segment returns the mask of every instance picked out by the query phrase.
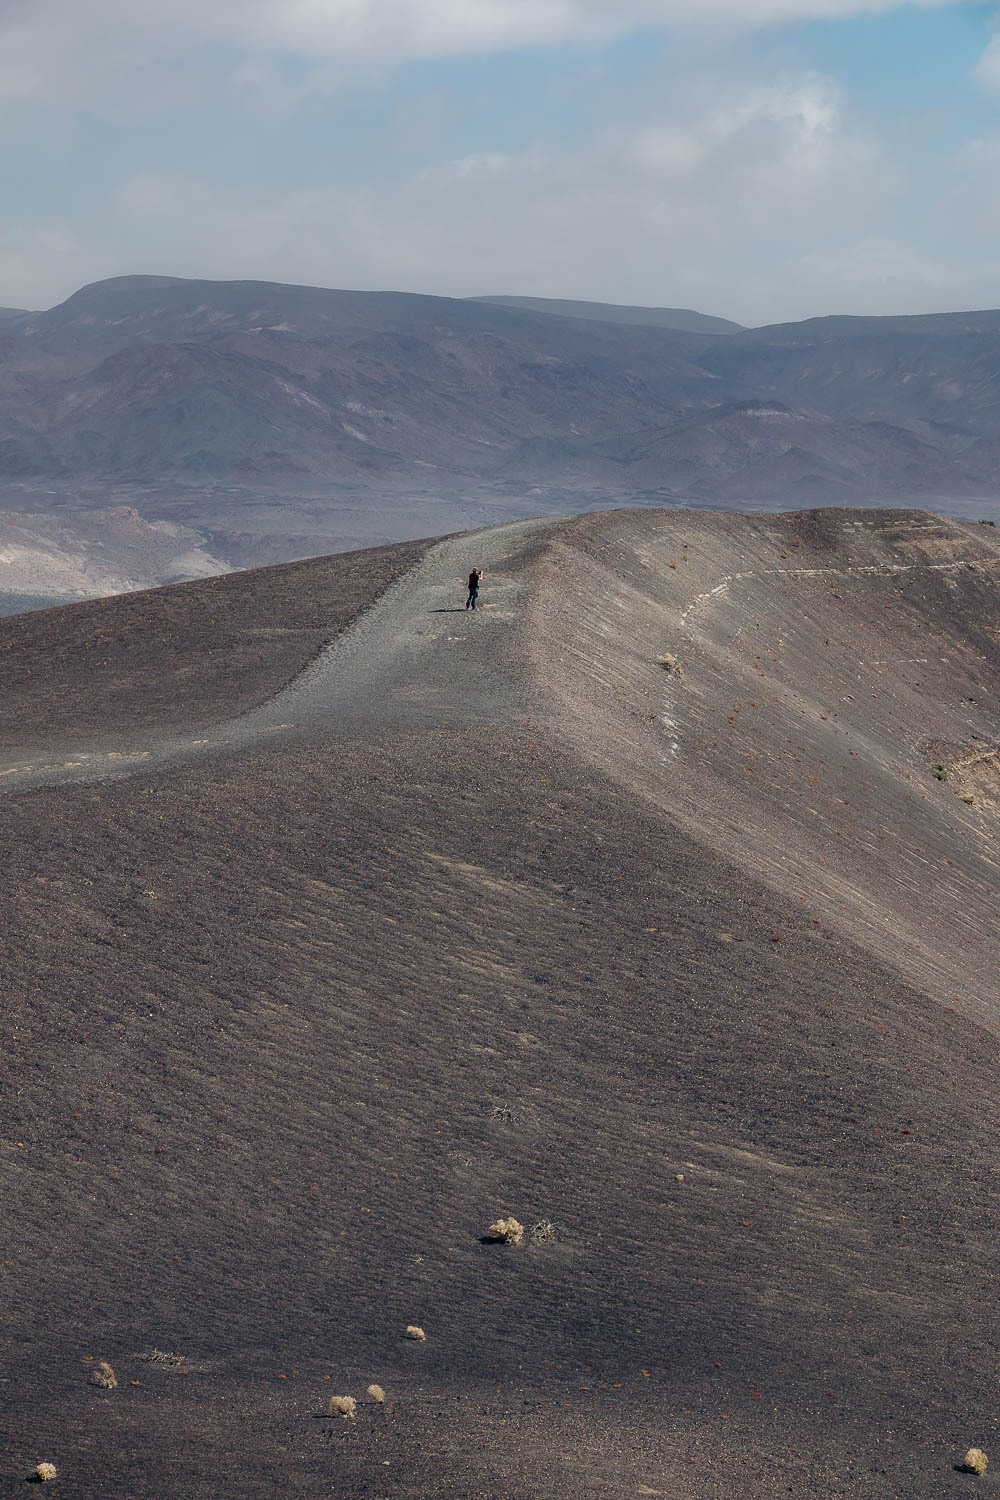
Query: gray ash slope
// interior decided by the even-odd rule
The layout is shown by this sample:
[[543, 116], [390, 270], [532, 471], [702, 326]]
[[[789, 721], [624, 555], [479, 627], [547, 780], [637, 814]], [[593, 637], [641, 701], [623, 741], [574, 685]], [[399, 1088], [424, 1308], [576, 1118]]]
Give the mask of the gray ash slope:
[[[220, 722], [256, 726], [238, 745], [163, 765], [153, 741], [122, 775], [132, 741], [109, 721], [102, 746], [47, 745], [44, 765], [5, 751], [3, 939], [8, 1002], [1, 1165], [10, 1218], [0, 1492], [14, 1494], [40, 1456], [56, 1461], [68, 1493], [81, 1496], [301, 1495], [576, 1497], [583, 1490], [675, 1497], [934, 1497], [966, 1492], [954, 1466], [971, 1442], [994, 1447], [1000, 1351], [984, 1316], [996, 1278], [998, 1002], [992, 964], [998, 895], [998, 548], [991, 531], [914, 513], [830, 511], [783, 517], [630, 511], [486, 533], [428, 549], [309, 670], [306, 714], [299, 686], [248, 705], [246, 681], [214, 668]], [[176, 723], [191, 722], [171, 635], [193, 627], [199, 591], [217, 590], [245, 633], [255, 591], [267, 599], [267, 630], [282, 631], [280, 569], [39, 616], [56, 637], [79, 632], [78, 691], [101, 677], [99, 617], [141, 619], [147, 663], [173, 662]], [[343, 588], [344, 559], [298, 566], [334, 628], [380, 578], [375, 553]], [[391, 1401], [346, 1423], [318, 1420], [330, 1391], [360, 1394], [375, 1379]], [[519, 1250], [483, 1242], [488, 1224], [502, 1212], [556, 1229]], [[461, 576], [473, 552], [489, 564], [481, 612], [462, 610]], [[111, 1359], [121, 1386], [109, 1395], [86, 1386], [86, 1357]]]

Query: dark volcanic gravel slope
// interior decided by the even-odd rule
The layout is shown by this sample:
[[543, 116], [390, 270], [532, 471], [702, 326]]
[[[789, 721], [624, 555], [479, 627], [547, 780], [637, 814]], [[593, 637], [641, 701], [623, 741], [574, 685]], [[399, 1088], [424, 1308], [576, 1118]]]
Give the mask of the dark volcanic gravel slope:
[[[39, 1458], [58, 1464], [62, 1493], [74, 1496], [312, 1495], [538, 1497], [943, 1497], [978, 1483], [953, 1471], [969, 1444], [995, 1445], [999, 1351], [988, 1320], [996, 1263], [997, 1037], [970, 1016], [888, 964], [866, 917], [830, 919], [817, 888], [792, 888], [761, 821], [759, 867], [643, 784], [628, 651], [657, 572], [644, 540], [619, 515], [534, 539], [495, 588], [526, 607], [466, 618], [422, 646], [419, 693], [395, 710], [381, 701], [375, 650], [370, 734], [318, 725], [296, 743], [199, 765], [3, 799], [5, 1001], [0, 1179], [7, 1212], [0, 1494], [16, 1494]], [[431, 719], [491, 638], [498, 688], [493, 720]], [[483, 1242], [490, 1222], [504, 1213], [554, 1230], [519, 1248]], [[330, 1392], [362, 1396], [374, 1380], [389, 1398], [348, 1421], [320, 1417]], [[769, 558], [772, 544], [752, 519], [733, 550]], [[116, 1366], [118, 1391], [87, 1386], [87, 1357]], [[617, 586], [632, 600], [629, 624], [607, 602]], [[424, 563], [395, 596], [409, 610], [414, 599]], [[966, 934], [972, 995], [982, 956]], [[984, 599], [975, 629], [994, 628]]]
[[99, 750], [122, 743], [148, 744], [154, 737], [202, 728], [247, 710], [278, 692], [322, 646], [421, 556], [432, 543], [423, 541], [353, 552], [97, 600], [0, 619], [0, 751]]

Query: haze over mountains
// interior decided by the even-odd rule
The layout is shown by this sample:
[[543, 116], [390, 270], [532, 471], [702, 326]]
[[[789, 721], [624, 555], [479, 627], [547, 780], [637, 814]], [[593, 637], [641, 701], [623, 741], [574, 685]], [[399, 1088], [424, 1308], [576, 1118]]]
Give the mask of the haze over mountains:
[[752, 330], [686, 310], [625, 308], [511, 297], [463, 300], [390, 292], [349, 292], [258, 282], [213, 282], [138, 275], [95, 283], [49, 311], [7, 315], [0, 324], [0, 504], [36, 513], [130, 505], [146, 520], [194, 528], [200, 548], [226, 565], [268, 562], [512, 518], [629, 503], [780, 509], [809, 503], [924, 504], [955, 515], [991, 515], [996, 506], [1000, 435], [1000, 313], [990, 311], [904, 318], [836, 317]]

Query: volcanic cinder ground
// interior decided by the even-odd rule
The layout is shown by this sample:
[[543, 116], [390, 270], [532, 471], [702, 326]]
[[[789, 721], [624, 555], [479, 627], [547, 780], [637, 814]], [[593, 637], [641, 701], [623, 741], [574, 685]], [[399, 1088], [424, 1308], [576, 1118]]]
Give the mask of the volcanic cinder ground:
[[[0, 1145], [5, 1244], [0, 1494], [18, 1494], [40, 1459], [57, 1465], [56, 1493], [74, 1497], [337, 1496], [574, 1500], [581, 1496], [942, 1498], [996, 1487], [955, 1469], [973, 1443], [1000, 1458], [996, 1323], [1000, 1020], [993, 946], [998, 914], [1000, 551], [994, 530], [911, 511], [815, 511], [781, 517], [643, 510], [504, 526], [472, 535], [296, 564], [0, 621], [3, 1018]], [[488, 1226], [513, 1213], [529, 1231], [521, 1247], [494, 1242]], [[474, 563], [486, 569], [480, 609], [466, 612], [462, 582]], [[359, 1398], [353, 1419], [326, 1416], [330, 1394]], [[116, 1391], [89, 1383], [97, 1360], [115, 1367]]]

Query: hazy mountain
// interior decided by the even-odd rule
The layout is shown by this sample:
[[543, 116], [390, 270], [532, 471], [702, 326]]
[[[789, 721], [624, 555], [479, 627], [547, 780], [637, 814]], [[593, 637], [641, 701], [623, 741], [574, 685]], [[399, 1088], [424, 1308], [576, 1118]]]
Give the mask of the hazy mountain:
[[887, 423], [920, 433], [944, 451], [959, 455], [973, 438], [1000, 436], [1000, 401], [997, 394], [997, 371], [1000, 360], [1000, 311], [885, 318], [833, 317], [746, 331], [703, 347], [701, 362], [724, 382], [737, 378], [762, 396], [776, 396], [799, 407], [809, 407], [832, 418]]
[[505, 296], [487, 296], [471, 299], [484, 303], [559, 316], [581, 318], [586, 320], [665, 328], [697, 334], [730, 334], [740, 331], [743, 325], [724, 319], [687, 309], [634, 306], [547, 298]]
[[31, 316], [31, 314], [25, 310], [12, 308], [0, 307], [0, 322], [23, 319]]
[[590, 333], [566, 327], [557, 335], [539, 312], [493, 306], [487, 301], [438, 297], [411, 293], [346, 291], [255, 281], [207, 281], [149, 276], [128, 276], [90, 284], [53, 309], [31, 315], [22, 332], [27, 341], [51, 351], [108, 353], [138, 342], [173, 342], [239, 332], [288, 334], [314, 342], [334, 338], [347, 343], [378, 332], [470, 334], [489, 331], [506, 337], [523, 330], [548, 329], [539, 336], [582, 351], [592, 348]]
[[527, 438], [562, 433], [606, 436], [659, 422], [665, 409], [710, 404], [718, 380], [689, 359], [690, 338], [676, 333], [576, 322], [456, 300], [395, 294], [330, 292], [255, 283], [193, 283], [153, 278], [126, 278], [85, 288], [59, 307], [34, 317], [0, 341], [0, 375], [6, 397], [0, 422], [0, 467], [9, 476], [68, 474], [106, 479], [154, 479], [169, 475], [239, 479], [310, 475], [335, 483], [386, 475], [426, 483], [431, 476], [476, 481], [488, 476]]
[[829, 318], [767, 328], [710, 334], [535, 310], [522, 299], [463, 300], [395, 293], [337, 291], [266, 283], [124, 277], [86, 287], [57, 307], [0, 324], [0, 503], [33, 511], [126, 503], [150, 520], [164, 519], [201, 530], [200, 546], [225, 559], [226, 537], [235, 537], [233, 559], [264, 562], [354, 543], [363, 545], [531, 514], [560, 513], [627, 501], [777, 508], [823, 503], [924, 503], [963, 514], [994, 510], [998, 496], [1000, 312], [964, 313], [911, 318]]

